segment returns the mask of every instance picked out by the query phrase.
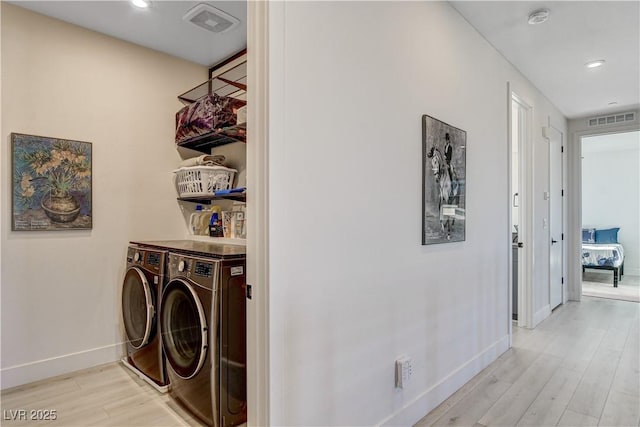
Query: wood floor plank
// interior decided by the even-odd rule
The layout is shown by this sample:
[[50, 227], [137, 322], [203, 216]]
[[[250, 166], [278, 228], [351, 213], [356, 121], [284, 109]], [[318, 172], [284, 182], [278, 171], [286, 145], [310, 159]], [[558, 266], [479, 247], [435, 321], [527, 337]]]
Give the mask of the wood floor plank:
[[572, 411], [567, 409], [564, 413], [557, 425], [559, 427], [593, 427], [598, 426], [598, 419], [590, 416]]
[[621, 324], [616, 325], [609, 328], [601, 344], [605, 348], [622, 351], [624, 348], [631, 327], [630, 323], [626, 322]]
[[[454, 393], [455, 399], [445, 401], [420, 422], [419, 427], [457, 425], [482, 427], [489, 425], [514, 426], [513, 421], [528, 403], [528, 406], [518, 421], [518, 426], [570, 426], [574, 427], [595, 426], [601, 421], [615, 427], [640, 426], [640, 420], [635, 420], [631, 397], [638, 399], [640, 352], [640, 304], [627, 302], [585, 297], [582, 302], [571, 302], [562, 306], [534, 330], [513, 327], [513, 347], [494, 362], [491, 374], [485, 377], [464, 395]], [[540, 390], [540, 385], [545, 378], [544, 367], [541, 377], [533, 375], [537, 368], [545, 365], [543, 357], [553, 357], [561, 363]], [[534, 386], [527, 391], [525, 384]], [[504, 385], [510, 387], [502, 393]], [[617, 400], [610, 403], [609, 396]]]
[[584, 374], [580, 383], [567, 407], [573, 411], [599, 419], [602, 413], [619, 361], [622, 351], [617, 349], [604, 348], [601, 344]]
[[635, 396], [640, 399], [640, 366], [637, 365], [637, 358], [635, 363], [629, 364], [623, 363], [623, 359], [621, 357], [618, 368], [611, 386], [611, 390]]
[[512, 383], [516, 381], [540, 355], [540, 352], [512, 347], [509, 351], [509, 356], [501, 360], [501, 362], [492, 373], [500, 382]]
[[581, 381], [567, 407], [569, 410], [590, 416], [598, 420], [600, 417], [606, 401], [609, 390], [609, 388], [593, 382]]
[[630, 395], [613, 390], [609, 394], [601, 417], [598, 425], [607, 427], [614, 426], [636, 426], [640, 421], [640, 401], [637, 395]]
[[581, 379], [581, 374], [575, 371], [562, 368], [562, 365], [554, 374], [544, 387], [523, 416], [516, 426], [528, 426], [532, 427], [549, 426], [555, 426], [560, 420]]
[[[130, 426], [203, 426], [200, 422], [181, 409], [169, 406], [169, 396], [158, 392], [118, 363], [107, 365], [15, 388], [2, 393], [2, 407], [7, 410], [26, 409], [56, 409], [56, 421], [38, 421], [38, 425], [73, 426], [105, 426], [109, 425]], [[34, 420], [3, 420], [1, 425], [9, 427], [27, 426], [34, 425]]]
[[137, 404], [121, 407], [119, 411], [111, 416], [106, 420], [101, 422], [101, 426], [146, 426], [152, 427], [169, 426], [188, 426], [188, 424], [174, 413], [163, 401], [155, 400], [149, 400], [141, 404]]
[[54, 395], [60, 395], [73, 392], [79, 390], [78, 386], [72, 378], [67, 376], [63, 378], [59, 378], [53, 381], [48, 380], [8, 390], [2, 392], [0, 406], [4, 409], [13, 409], [32, 404], [36, 404], [40, 401]]
[[92, 425], [97, 425], [101, 424], [107, 420], [108, 416], [105, 411], [101, 410], [100, 408], [90, 407], [86, 407], [72, 412], [62, 411], [55, 423], [52, 423], [52, 425], [68, 427], [72, 427], [76, 426], [81, 427]]
[[588, 368], [585, 372], [583, 377], [583, 381], [592, 382], [597, 383], [609, 389], [622, 354], [620, 350], [605, 348], [601, 346], [594, 355]]
[[526, 339], [515, 339], [514, 337], [513, 344], [514, 348], [531, 350], [537, 352], [544, 352], [549, 344], [556, 338], [557, 334], [551, 331], [534, 329], [527, 335]]
[[500, 381], [492, 374], [482, 381], [474, 388], [473, 393], [469, 393], [442, 415], [432, 426], [473, 426], [486, 412], [505, 391], [511, 387], [511, 383]]
[[618, 367], [611, 386], [611, 390], [640, 397], [640, 334], [639, 330], [640, 320], [631, 327], [623, 352], [618, 363]]
[[541, 355], [531, 365], [496, 402], [478, 422], [483, 425], [488, 426], [515, 426], [522, 417], [561, 364], [561, 359], [557, 357], [548, 355]]
[[[179, 404], [175, 400], [167, 399], [166, 403], [167, 405], [177, 417], [178, 417], [187, 425], [191, 427], [207, 427], [206, 425], [187, 411]], [[237, 427], [246, 427], [246, 423], [245, 423]]]
[[491, 364], [475, 376], [449, 397], [440, 405], [429, 412], [430, 413], [415, 424], [416, 427], [426, 427], [431, 425], [444, 415], [443, 414], [449, 410], [465, 396], [469, 393], [472, 392], [475, 387], [486, 378], [495, 370], [498, 363], [506, 357], [508, 357], [513, 353], [508, 351], [501, 356], [498, 361]]

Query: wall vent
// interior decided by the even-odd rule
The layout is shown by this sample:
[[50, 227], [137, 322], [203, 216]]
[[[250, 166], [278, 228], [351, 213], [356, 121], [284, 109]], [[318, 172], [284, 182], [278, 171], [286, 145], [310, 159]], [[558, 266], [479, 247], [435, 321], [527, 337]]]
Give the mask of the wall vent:
[[183, 16], [183, 20], [190, 22], [195, 25], [208, 31], [219, 34], [229, 31], [237, 26], [240, 22], [238, 19], [228, 14], [223, 11], [205, 3], [201, 3], [192, 8]]
[[590, 127], [617, 124], [625, 122], [636, 121], [636, 112], [627, 112], [625, 113], [620, 113], [607, 116], [596, 117], [590, 118], [587, 120], [589, 128]]

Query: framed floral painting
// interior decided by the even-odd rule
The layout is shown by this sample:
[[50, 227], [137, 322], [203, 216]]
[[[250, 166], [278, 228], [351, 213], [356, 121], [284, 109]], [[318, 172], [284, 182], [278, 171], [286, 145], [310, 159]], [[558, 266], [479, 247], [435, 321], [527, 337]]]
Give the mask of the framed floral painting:
[[16, 231], [92, 229], [92, 143], [13, 133], [11, 137], [12, 147], [12, 230]]

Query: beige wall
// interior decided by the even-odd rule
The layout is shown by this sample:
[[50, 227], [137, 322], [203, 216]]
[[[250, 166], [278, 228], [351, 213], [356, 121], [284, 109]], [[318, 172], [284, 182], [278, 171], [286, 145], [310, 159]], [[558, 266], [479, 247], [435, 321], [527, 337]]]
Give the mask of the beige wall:
[[[173, 146], [174, 113], [181, 107], [175, 96], [207, 78], [206, 68], [6, 4], [2, 2], [2, 122], [1, 141], [2, 175], [1, 265], [2, 297], [2, 388], [118, 359], [120, 355], [119, 285], [124, 269], [126, 244], [133, 239], [183, 238], [186, 230], [173, 187], [171, 173], [181, 159]], [[10, 132], [40, 135], [93, 142], [93, 229], [88, 231], [11, 232], [10, 204]]]

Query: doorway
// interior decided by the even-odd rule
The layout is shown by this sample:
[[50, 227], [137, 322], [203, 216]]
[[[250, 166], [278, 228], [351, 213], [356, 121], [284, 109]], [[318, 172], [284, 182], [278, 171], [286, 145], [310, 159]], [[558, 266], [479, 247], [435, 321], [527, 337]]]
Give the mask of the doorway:
[[531, 217], [533, 204], [531, 199], [532, 195], [532, 148], [531, 139], [532, 109], [530, 105], [514, 92], [510, 91], [509, 109], [510, 113], [509, 130], [509, 212], [510, 216], [509, 229], [511, 252], [509, 267], [512, 273], [510, 290], [511, 298], [511, 308], [510, 317], [520, 327], [533, 327], [532, 305], [533, 301], [532, 282], [532, 274], [533, 234]]
[[582, 225], [581, 259], [582, 269], [582, 294], [587, 296], [640, 302], [640, 205], [638, 189], [640, 178], [640, 130], [584, 136], [580, 138], [581, 153]]
[[565, 153], [564, 146], [564, 134], [556, 128], [550, 126], [544, 129], [549, 142], [549, 191], [548, 195], [549, 203], [549, 239], [550, 243], [549, 258], [549, 302], [551, 311], [565, 301], [564, 256], [565, 243], [564, 228], [564, 160]]

